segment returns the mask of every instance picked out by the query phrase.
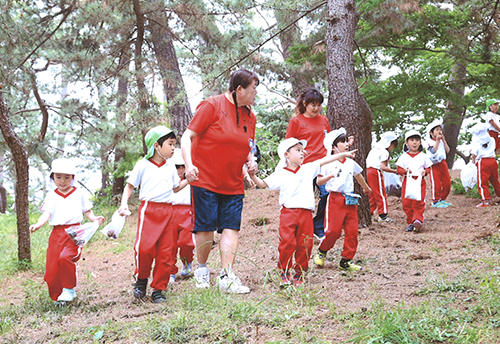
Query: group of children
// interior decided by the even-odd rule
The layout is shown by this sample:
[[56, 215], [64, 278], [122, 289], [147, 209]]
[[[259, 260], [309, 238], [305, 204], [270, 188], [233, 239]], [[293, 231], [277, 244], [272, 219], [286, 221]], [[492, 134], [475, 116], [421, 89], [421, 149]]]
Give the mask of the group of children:
[[[427, 126], [427, 153], [423, 152], [422, 136], [417, 130], [409, 130], [405, 135], [404, 152], [396, 162], [397, 170], [390, 167], [389, 154], [398, 144], [398, 136], [392, 132], [383, 133], [366, 158], [367, 182], [363, 179], [361, 166], [354, 161], [356, 150], [349, 150], [351, 143], [344, 128], [331, 131], [324, 136], [323, 145], [327, 152], [325, 157], [303, 164], [306, 153], [307, 141], [291, 137], [284, 140], [278, 146], [279, 163], [274, 173], [262, 180], [251, 172], [250, 177], [258, 187], [280, 190], [279, 259], [278, 265], [282, 285], [302, 285], [312, 253], [313, 243], [313, 213], [315, 206], [313, 179], [328, 192], [324, 224], [325, 232], [313, 260], [316, 266], [323, 267], [328, 252], [345, 231], [344, 245], [339, 264], [339, 269], [356, 272], [363, 269], [352, 261], [356, 253], [358, 244], [358, 224], [357, 205], [361, 196], [354, 193], [354, 178], [370, 198], [370, 209], [375, 221], [390, 222], [383, 172], [396, 173], [403, 176], [402, 191], [402, 203], [407, 223], [406, 231], [420, 230], [424, 222], [426, 187], [425, 176], [430, 175], [433, 208], [445, 208], [451, 205], [446, 199], [450, 191], [450, 179], [446, 158], [449, 148], [443, 134], [443, 124], [437, 120]], [[186, 277], [191, 276], [194, 246], [191, 230], [191, 214], [189, 185], [184, 177], [184, 163], [176, 146], [176, 135], [164, 125], [150, 129], [145, 138], [148, 151], [145, 157], [137, 162], [130, 174], [123, 194], [119, 213], [125, 215], [128, 211], [128, 201], [134, 189], [140, 186], [138, 228], [134, 246], [135, 256], [135, 278], [133, 293], [136, 298], [144, 299], [152, 267], [151, 298], [154, 303], [166, 302], [165, 291], [169, 283], [174, 281], [177, 272], [176, 261], [178, 248], [183, 266], [180, 275]], [[43, 213], [38, 222], [30, 227], [33, 233], [47, 222], [54, 227], [50, 235], [47, 253], [45, 280], [48, 284], [50, 297], [58, 303], [71, 302], [76, 296], [76, 263], [80, 257], [81, 247], [74, 244], [64, 230], [82, 222], [82, 212], [91, 221], [103, 222], [105, 218], [93, 214], [90, 202], [74, 184], [76, 171], [68, 159], [58, 159], [53, 162], [50, 177], [55, 183], [55, 190], [47, 195], [41, 209]], [[500, 150], [499, 143], [488, 131], [488, 124], [478, 124], [473, 128], [472, 155], [478, 169], [478, 186], [483, 200], [479, 207], [489, 206], [488, 181], [493, 184], [496, 194], [500, 196], [500, 186], [495, 152]], [[498, 101], [488, 101], [487, 108], [494, 113], [498, 110]]]

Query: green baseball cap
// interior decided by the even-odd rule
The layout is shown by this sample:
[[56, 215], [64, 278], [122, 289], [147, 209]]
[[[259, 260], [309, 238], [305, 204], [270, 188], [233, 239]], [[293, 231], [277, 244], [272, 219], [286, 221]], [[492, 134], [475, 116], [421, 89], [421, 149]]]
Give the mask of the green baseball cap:
[[161, 138], [171, 133], [173, 131], [165, 126], [158, 126], [153, 128], [148, 131], [145, 137], [145, 142], [148, 150], [145, 159], [147, 159], [151, 158], [154, 154], [154, 143], [155, 143]]
[[500, 101], [496, 99], [488, 99], [486, 102], [486, 111], [490, 111], [490, 108], [489, 108], [492, 104], [499, 103], [500, 103]]

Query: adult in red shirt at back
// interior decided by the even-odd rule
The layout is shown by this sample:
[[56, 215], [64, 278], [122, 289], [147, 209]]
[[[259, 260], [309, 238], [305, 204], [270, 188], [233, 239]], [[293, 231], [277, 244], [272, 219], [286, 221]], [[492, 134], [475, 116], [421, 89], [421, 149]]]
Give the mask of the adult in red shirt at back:
[[256, 167], [250, 150], [254, 145], [256, 118], [249, 106], [254, 103], [259, 82], [258, 76], [253, 72], [245, 70], [238, 70], [231, 75], [229, 87], [226, 93], [206, 99], [199, 104], [193, 118], [181, 139], [181, 146], [186, 169], [186, 178], [191, 184], [191, 194], [198, 267], [194, 273], [196, 287], [203, 288], [210, 288], [210, 273], [206, 264], [210, 253], [215, 231], [221, 232], [220, 251], [222, 270], [216, 281], [222, 290], [232, 293], [247, 293], [251, 290], [242, 284], [240, 280], [233, 272], [233, 266], [238, 247], [244, 194], [244, 183], [243, 170], [245, 163], [250, 171], [254, 171]]
[[[289, 123], [285, 138], [293, 137], [298, 139], [307, 141], [307, 155], [303, 163], [313, 162], [326, 156], [327, 152], [323, 144], [324, 137], [330, 130], [330, 126], [326, 117], [321, 115], [322, 105], [324, 98], [322, 94], [315, 88], [310, 88], [304, 92], [298, 97], [295, 110], [298, 115], [292, 118]], [[318, 187], [315, 177], [313, 184], [320, 192], [320, 200], [316, 214], [314, 218], [314, 236], [318, 239], [322, 239], [324, 235], [324, 218], [326, 201], [328, 194], [324, 185]]]

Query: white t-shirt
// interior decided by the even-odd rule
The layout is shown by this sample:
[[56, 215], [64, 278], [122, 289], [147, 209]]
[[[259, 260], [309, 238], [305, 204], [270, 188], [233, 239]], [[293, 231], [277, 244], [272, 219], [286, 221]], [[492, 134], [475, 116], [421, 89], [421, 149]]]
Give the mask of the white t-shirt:
[[313, 179], [320, 173], [320, 165], [319, 161], [314, 161], [314, 162], [303, 164], [295, 171], [285, 168], [276, 171], [266, 178], [264, 180], [270, 190], [280, 189], [279, 204], [287, 208], [298, 208], [314, 210], [315, 208], [315, 202], [313, 186]]
[[41, 211], [50, 213], [49, 225], [51, 226], [81, 223], [83, 219], [83, 213], [91, 209], [92, 205], [89, 199], [89, 195], [85, 193], [80, 189], [75, 187], [72, 191], [65, 195], [59, 192], [57, 189], [49, 192], [46, 196], [44, 201], [41, 207]]
[[383, 148], [379, 148], [375, 147], [375, 148], [371, 149], [366, 159], [366, 166], [367, 168], [371, 168], [380, 169], [381, 167], [381, 162], [388, 161], [389, 159], [389, 152], [387, 149]]
[[483, 158], [495, 158], [495, 141], [493, 138], [489, 138], [489, 140], [487, 143], [487, 147], [483, 147], [483, 144], [485, 144], [485, 142], [481, 143], [478, 142], [473, 139], [471, 147], [471, 154], [475, 155], [476, 157], [476, 161], [477, 161]]
[[353, 160], [347, 157], [343, 162], [339, 160], [337, 160], [322, 166], [321, 168], [320, 175], [324, 176], [328, 176], [335, 173], [335, 177], [331, 178], [325, 185], [326, 190], [329, 192], [347, 192], [352, 193], [354, 190], [354, 182], [353, 177], [357, 175], [363, 171], [362, 167]]
[[429, 158], [433, 164], [437, 164], [446, 159], [446, 150], [443, 141], [439, 143], [437, 151], [433, 153], [432, 151], [436, 142], [436, 141], [430, 138], [427, 142], [427, 154]]
[[396, 165], [405, 169], [409, 169], [413, 175], [417, 175], [427, 168], [431, 167], [432, 163], [429, 158], [424, 152], [420, 152], [413, 156], [406, 152], [401, 155], [397, 161]]
[[178, 186], [180, 183], [180, 179], [178, 175], [174, 164], [167, 160], [163, 163], [159, 165], [149, 160], [143, 158], [137, 162], [133, 169], [130, 173], [127, 182], [135, 187], [140, 187], [139, 199], [143, 201], [148, 201], [162, 203], [172, 203], [173, 188]]
[[490, 111], [489, 111], [483, 115], [483, 119], [485, 120], [487, 127], [488, 125], [488, 130], [491, 130], [497, 132], [499, 131], [493, 127], [490, 122], [492, 119], [499, 127], [500, 125], [498, 118], [498, 115]]
[[191, 193], [190, 186], [189, 184], [180, 191], [176, 193], [173, 193], [172, 198], [172, 204], [175, 205], [190, 205], [191, 203]]

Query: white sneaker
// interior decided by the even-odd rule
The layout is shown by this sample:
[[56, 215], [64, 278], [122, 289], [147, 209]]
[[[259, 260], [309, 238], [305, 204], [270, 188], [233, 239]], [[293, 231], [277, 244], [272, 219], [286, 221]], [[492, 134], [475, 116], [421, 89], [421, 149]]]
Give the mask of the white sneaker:
[[76, 297], [76, 292], [72, 289], [63, 288], [63, 290], [61, 294], [59, 296], [57, 300], [58, 301], [70, 302], [74, 300]]
[[197, 268], [194, 273], [194, 277], [197, 289], [198, 288], [210, 288], [210, 272], [208, 268], [206, 267], [202, 267], [204, 268]]
[[169, 284], [173, 284], [174, 283], [176, 279], [176, 275], [174, 274], [172, 274], [170, 275]]
[[239, 278], [233, 273], [229, 272], [228, 274], [221, 276], [217, 277], [217, 283], [220, 289], [221, 289], [228, 293], [245, 294], [250, 292], [250, 288], [243, 285]]

